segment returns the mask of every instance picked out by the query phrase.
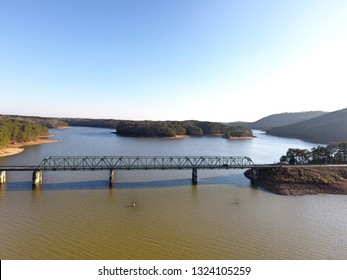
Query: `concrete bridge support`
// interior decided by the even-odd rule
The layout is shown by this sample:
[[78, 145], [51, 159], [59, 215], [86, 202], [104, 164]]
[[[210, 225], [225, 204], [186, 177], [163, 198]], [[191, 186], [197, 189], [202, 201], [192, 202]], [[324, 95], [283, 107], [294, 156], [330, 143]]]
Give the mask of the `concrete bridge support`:
[[110, 169], [109, 184], [110, 188], [112, 188], [115, 181], [115, 169]]
[[254, 179], [255, 179], [259, 176], [260, 170], [257, 168], [252, 168], [252, 174]]
[[197, 184], [197, 179], [198, 181], [197, 176], [197, 168], [193, 168], [192, 171], [192, 184], [195, 185]]
[[0, 184], [5, 184], [6, 182], [6, 171], [1, 171], [0, 169]]
[[32, 182], [33, 186], [36, 186], [40, 184], [41, 182], [42, 184], [42, 170], [35, 170], [33, 173]]

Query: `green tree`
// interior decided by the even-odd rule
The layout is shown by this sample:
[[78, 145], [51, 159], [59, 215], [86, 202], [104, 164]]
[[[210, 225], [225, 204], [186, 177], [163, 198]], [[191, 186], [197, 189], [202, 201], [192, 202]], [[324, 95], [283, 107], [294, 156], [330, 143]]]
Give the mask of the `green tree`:
[[303, 164], [307, 163], [318, 164], [338, 164], [347, 163], [347, 140], [339, 143], [326, 146], [320, 146], [314, 147], [309, 151], [305, 149], [304, 150], [300, 149], [288, 149], [287, 153], [280, 158], [280, 163], [295, 164]]
[[329, 145], [334, 151], [334, 162], [337, 163], [346, 163], [347, 161], [347, 141], [346, 141], [333, 145]]
[[201, 128], [194, 125], [187, 125], [185, 126], [186, 134], [189, 135], [195, 136], [199, 136], [203, 135], [203, 130]]
[[329, 163], [331, 160], [331, 155], [326, 147], [320, 146], [318, 146], [311, 149], [311, 163]]
[[279, 159], [281, 163], [294, 164], [305, 164], [309, 163], [311, 152], [306, 149], [294, 149], [290, 148], [292, 149], [288, 149], [287, 153]]

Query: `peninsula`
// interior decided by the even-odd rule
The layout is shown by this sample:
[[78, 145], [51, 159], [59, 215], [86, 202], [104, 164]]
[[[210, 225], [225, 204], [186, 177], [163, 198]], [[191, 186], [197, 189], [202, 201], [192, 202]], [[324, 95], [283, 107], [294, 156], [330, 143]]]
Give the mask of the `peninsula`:
[[273, 193], [283, 195], [300, 195], [323, 194], [343, 194], [347, 195], [347, 167], [330, 166], [314, 167], [307, 167], [285, 166], [283, 167], [276, 167], [269, 169], [260, 170], [259, 174], [255, 175], [251, 169], [245, 172], [245, 176], [251, 180], [251, 182]]
[[244, 173], [246, 177], [250, 179], [253, 183], [262, 187], [276, 194], [289, 195], [320, 194], [320, 193], [331, 194], [347, 194], [347, 141], [329, 145], [313, 147], [311, 151], [304, 149], [288, 149], [287, 153], [281, 157], [279, 165], [267, 168], [255, 168], [248, 170]]
[[57, 142], [59, 141], [57, 140], [46, 139], [52, 135], [48, 133], [48, 127], [53, 127], [55, 124], [66, 125], [60, 122], [56, 123], [51, 120], [38, 119], [28, 118], [23, 119], [20, 117], [12, 118], [14, 117], [9, 117], [1, 116], [0, 121], [0, 157], [8, 156], [12, 155], [17, 154], [23, 151], [25, 146]]
[[58, 142], [61, 140], [58, 140], [46, 139], [54, 135], [48, 134], [47, 135], [43, 135], [26, 142], [18, 142], [10, 144], [5, 147], [0, 148], [0, 157], [2, 157], [14, 155], [20, 153], [24, 151], [24, 147], [34, 145], [45, 144]]

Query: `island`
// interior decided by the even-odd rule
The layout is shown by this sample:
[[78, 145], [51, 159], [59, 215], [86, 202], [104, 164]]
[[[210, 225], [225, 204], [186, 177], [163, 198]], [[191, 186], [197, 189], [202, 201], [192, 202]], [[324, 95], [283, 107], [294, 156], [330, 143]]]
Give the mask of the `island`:
[[240, 126], [234, 127], [224, 124], [216, 122], [190, 121], [119, 121], [116, 127], [116, 134], [121, 136], [140, 137], [172, 137], [181, 138], [185, 136], [222, 136], [229, 139], [242, 138], [250, 138], [254, 137], [251, 130], [245, 127]]

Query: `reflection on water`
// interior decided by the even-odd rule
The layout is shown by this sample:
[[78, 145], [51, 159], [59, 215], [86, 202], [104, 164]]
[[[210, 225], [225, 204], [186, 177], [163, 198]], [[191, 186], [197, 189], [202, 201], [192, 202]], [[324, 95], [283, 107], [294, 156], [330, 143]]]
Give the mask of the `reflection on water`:
[[[2, 259], [171, 259], [321, 259], [346, 259], [347, 246], [345, 233], [347, 229], [345, 215], [333, 213], [336, 207], [345, 207], [346, 200], [335, 196], [298, 197], [290, 198], [275, 195], [254, 189], [234, 186], [207, 185], [191, 186], [153, 187], [149, 183], [149, 187], [131, 188], [64, 190], [7, 191], [1, 202], [0, 254]], [[312, 202], [322, 205], [317, 209], [311, 209]], [[330, 219], [339, 216], [339, 221]], [[129, 207], [135, 201], [136, 207]]]
[[[330, 195], [287, 197], [273, 194], [254, 186], [237, 170], [199, 171], [198, 186], [191, 186], [191, 171], [121, 171], [116, 173], [116, 183], [109, 189], [108, 172], [45, 172], [41, 188], [31, 189], [31, 172], [9, 173], [7, 183], [0, 188], [0, 259], [7, 259], [347, 259], [347, 197]], [[211, 153], [215, 146], [216, 154], [229, 154], [237, 148], [239, 153], [255, 158], [260, 157], [258, 150], [266, 147], [265, 141], [286, 142], [282, 139], [260, 137], [254, 142], [232, 142], [218, 138], [205, 138], [174, 140], [137, 139], [116, 137], [105, 130], [85, 128], [72, 128], [57, 133], [56, 138], [62, 137], [66, 142], [34, 147], [13, 158], [1, 159], [1, 163], [39, 161], [45, 156], [52, 154], [80, 154], [85, 149], [94, 154], [158, 154], [161, 149], [163, 154], [181, 155], [189, 150], [191, 155], [202, 154], [195, 145], [199, 144], [205, 155]], [[265, 160], [278, 155], [280, 149], [277, 145], [273, 150], [268, 148]], [[95, 145], [95, 141], [105, 144], [104, 148]], [[146, 150], [137, 147], [141, 143]], [[135, 202], [137, 207], [128, 207]], [[311, 144], [299, 142], [307, 147]], [[83, 143], [83, 149], [77, 143]], [[289, 139], [287, 145], [293, 144]]]
[[[104, 171], [79, 171], [66, 173], [62, 171], [58, 172], [49, 171], [44, 173], [44, 181], [40, 186], [35, 188], [42, 191], [53, 190], [78, 190], [114, 188], [118, 189], [139, 188], [164, 188], [179, 186], [184, 186], [191, 183], [191, 171], [119, 171], [116, 182], [110, 185], [108, 178], [106, 181], [108, 173]], [[242, 171], [223, 171], [218, 170], [214, 171], [199, 171], [199, 186], [212, 185], [239, 184], [238, 187], [249, 187], [251, 183], [244, 176]], [[7, 184], [3, 184], [3, 189], [9, 191], [19, 191], [30, 190], [33, 188], [31, 180], [19, 181], [11, 182]], [[14, 177], [18, 172], [8, 172], [9, 174], [14, 173]], [[95, 180], [96, 177], [100, 180]]]

